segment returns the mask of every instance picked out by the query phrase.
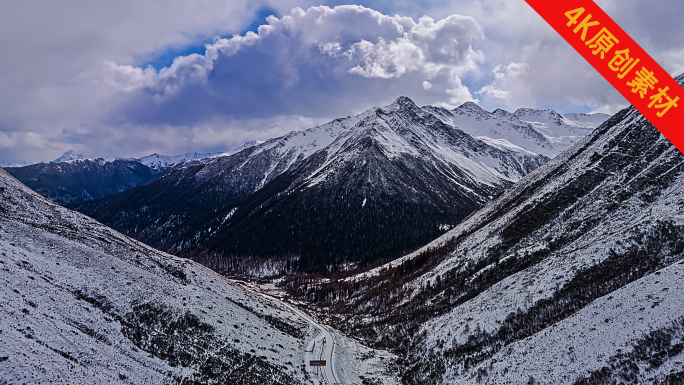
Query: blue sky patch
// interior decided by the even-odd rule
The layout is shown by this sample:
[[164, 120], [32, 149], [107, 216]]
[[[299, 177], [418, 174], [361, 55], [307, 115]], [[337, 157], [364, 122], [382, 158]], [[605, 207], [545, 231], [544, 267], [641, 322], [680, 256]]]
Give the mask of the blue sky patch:
[[[180, 56], [187, 56], [193, 54], [205, 54], [205, 45], [213, 43], [213, 37], [189, 46], [179, 47], [172, 47], [158, 54], [153, 55], [153, 59], [145, 58], [140, 58], [138, 66], [145, 68], [150, 65], [158, 70], [163, 68], [168, 67], [172, 64], [174, 59]], [[248, 31], [257, 32], [259, 26], [267, 24], [266, 18], [272, 15], [280, 17], [278, 12], [271, 8], [266, 7], [259, 10], [255, 15], [251, 24], [242, 30], [239, 34], [244, 36]], [[225, 38], [230, 36], [221, 36]]]
[[177, 47], [171, 48], [158, 55], [154, 59], [142, 62], [141, 67], [145, 68], [150, 65], [158, 70], [163, 68], [168, 67], [172, 64], [174, 59], [180, 56], [186, 56], [192, 54], [204, 54], [206, 49], [206, 44], [210, 44], [213, 40], [209, 40], [200, 44], [186, 47]]
[[277, 11], [268, 7], [266, 7], [259, 10], [255, 16], [253, 21], [247, 28], [242, 31], [241, 35], [244, 35], [246, 32], [251, 31], [256, 33], [259, 26], [267, 24], [266, 19], [267, 17], [272, 15], [280, 18], [281, 16]]

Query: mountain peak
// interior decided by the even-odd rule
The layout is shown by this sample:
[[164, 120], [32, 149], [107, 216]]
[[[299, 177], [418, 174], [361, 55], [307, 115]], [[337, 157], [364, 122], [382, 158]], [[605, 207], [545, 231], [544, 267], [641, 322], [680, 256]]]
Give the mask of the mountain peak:
[[454, 111], [459, 110], [464, 110], [479, 111], [488, 112], [477, 104], [474, 102], [470, 101], [464, 103], [460, 106], [454, 109]]
[[409, 97], [405, 96], [401, 96], [397, 98], [394, 103], [399, 104], [411, 104], [415, 105], [415, 104]]
[[413, 100], [408, 97], [404, 96], [400, 96], [400, 97], [396, 99], [393, 103], [388, 106], [387, 109], [394, 111], [402, 109], [411, 109], [418, 108], [418, 107], [414, 102]]
[[69, 161], [74, 160], [82, 160], [86, 158], [83, 155], [79, 154], [72, 150], [68, 150], [70, 151], [65, 152], [62, 156], [54, 160], [53, 163], [57, 163]]
[[470, 101], [463, 103], [462, 105], [457, 108], [471, 108], [482, 109], [481, 107], [474, 102]]
[[500, 118], [511, 120], [519, 120], [517, 116], [514, 114], [508, 111], [498, 108], [492, 112], [493, 115]]
[[491, 117], [491, 113], [481, 107], [473, 102], [465, 102], [460, 106], [451, 111], [459, 115], [475, 116], [487, 118]]
[[520, 108], [513, 113], [520, 118], [528, 116], [540, 116], [547, 115], [553, 117], [561, 118], [561, 115], [554, 110], [550, 109], [540, 110], [541, 109], [524, 108]]
[[684, 86], [684, 73], [681, 74], [674, 78], [680, 85]]

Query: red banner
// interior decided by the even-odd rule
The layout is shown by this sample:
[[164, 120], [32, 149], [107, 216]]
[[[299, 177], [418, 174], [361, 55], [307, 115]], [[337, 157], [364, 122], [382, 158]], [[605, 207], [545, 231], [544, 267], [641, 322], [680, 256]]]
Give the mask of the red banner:
[[684, 153], [684, 89], [632, 39], [592, 0], [525, 0], [605, 78], [667, 138], [673, 144]]

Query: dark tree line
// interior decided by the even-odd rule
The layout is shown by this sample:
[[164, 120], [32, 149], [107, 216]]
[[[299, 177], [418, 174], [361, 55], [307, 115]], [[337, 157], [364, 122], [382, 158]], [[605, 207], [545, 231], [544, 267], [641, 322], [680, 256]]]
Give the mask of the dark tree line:
[[[638, 384], [645, 374], [651, 377], [650, 372], [659, 368], [667, 361], [680, 355], [684, 350], [684, 317], [673, 322], [671, 326], [649, 332], [634, 343], [632, 351], [619, 353], [611, 358], [606, 366], [592, 372], [583, 378], [577, 379], [573, 385], [599, 385], [628, 384]], [[684, 368], [680, 367], [679, 371], [673, 372], [653, 380], [653, 385], [679, 385], [684, 384]]]
[[291, 199], [280, 202], [277, 207], [266, 206], [251, 213], [246, 217], [237, 217], [231, 226], [221, 229], [208, 246], [209, 250], [228, 255], [249, 256], [267, 256], [276, 257], [289, 254], [299, 254], [298, 270], [305, 272], [326, 272], [327, 267], [352, 262], [362, 268], [373, 264], [377, 261], [385, 262], [393, 260], [443, 234], [440, 225], [457, 223], [462, 219], [462, 215], [438, 208], [429, 204], [407, 202], [396, 197], [388, 196], [372, 200], [362, 207], [363, 197], [351, 196], [330, 202], [321, 202], [314, 195], [300, 199]]

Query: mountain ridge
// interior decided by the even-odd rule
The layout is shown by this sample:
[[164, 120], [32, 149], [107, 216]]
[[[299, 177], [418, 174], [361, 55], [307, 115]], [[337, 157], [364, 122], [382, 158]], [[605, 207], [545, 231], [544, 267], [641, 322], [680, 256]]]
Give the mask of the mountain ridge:
[[201, 154], [195, 152], [172, 156], [154, 154], [140, 158], [127, 158], [113, 157], [88, 159], [72, 150], [67, 151], [62, 157], [50, 162], [45, 162], [17, 167], [6, 167], [6, 170], [36, 191], [59, 204], [66, 205], [100, 198], [125, 191], [131, 188], [151, 182], [179, 167], [208, 161], [214, 157], [239, 152], [259, 142], [253, 141], [244, 144], [228, 152]]
[[448, 232], [415, 252], [367, 272], [304, 291], [293, 281], [283, 283], [295, 294], [312, 302], [322, 312], [331, 314], [330, 322], [351, 333], [406, 354], [403, 382], [413, 384], [461, 383], [466, 384], [546, 383], [571, 384], [619, 383], [625, 379], [653, 384], [678, 383], [683, 377], [684, 312], [675, 299], [684, 294], [684, 189], [684, 156], [631, 106], [612, 117], [575, 145], [531, 173]]
[[[513, 113], [499, 108], [491, 112], [485, 110], [473, 102], [467, 102], [450, 111], [442, 110], [436, 113], [445, 123], [458, 127], [477, 138], [481, 138], [490, 142], [497, 141], [507, 148], [518, 147], [552, 158], [568, 148], [585, 136], [611, 116], [604, 114], [572, 114], [561, 115], [553, 110], [543, 110], [524, 108], [518, 109]], [[505, 141], [513, 145], [508, 145]]]
[[[449, 227], [548, 159], [528, 151], [514, 151], [493, 146], [443, 122], [404, 96], [386, 107], [373, 108], [353, 117], [338, 119], [306, 131], [294, 132], [263, 143], [231, 156], [176, 171], [148, 185], [126, 192], [122, 196], [84, 203], [74, 207], [136, 237], [168, 251], [185, 255], [206, 248], [209, 253], [268, 256], [300, 255], [304, 266], [313, 268], [322, 262], [335, 264], [353, 256], [355, 263], [370, 263], [378, 258], [393, 258], [439, 234], [445, 226]], [[400, 236], [399, 230], [410, 223], [414, 225], [409, 237]], [[393, 239], [385, 245], [372, 237], [375, 232], [383, 239]], [[222, 263], [209, 259], [204, 262], [218, 268]], [[381, 219], [387, 221], [388, 226], [378, 226]], [[142, 208], [154, 211], [141, 213]]]

